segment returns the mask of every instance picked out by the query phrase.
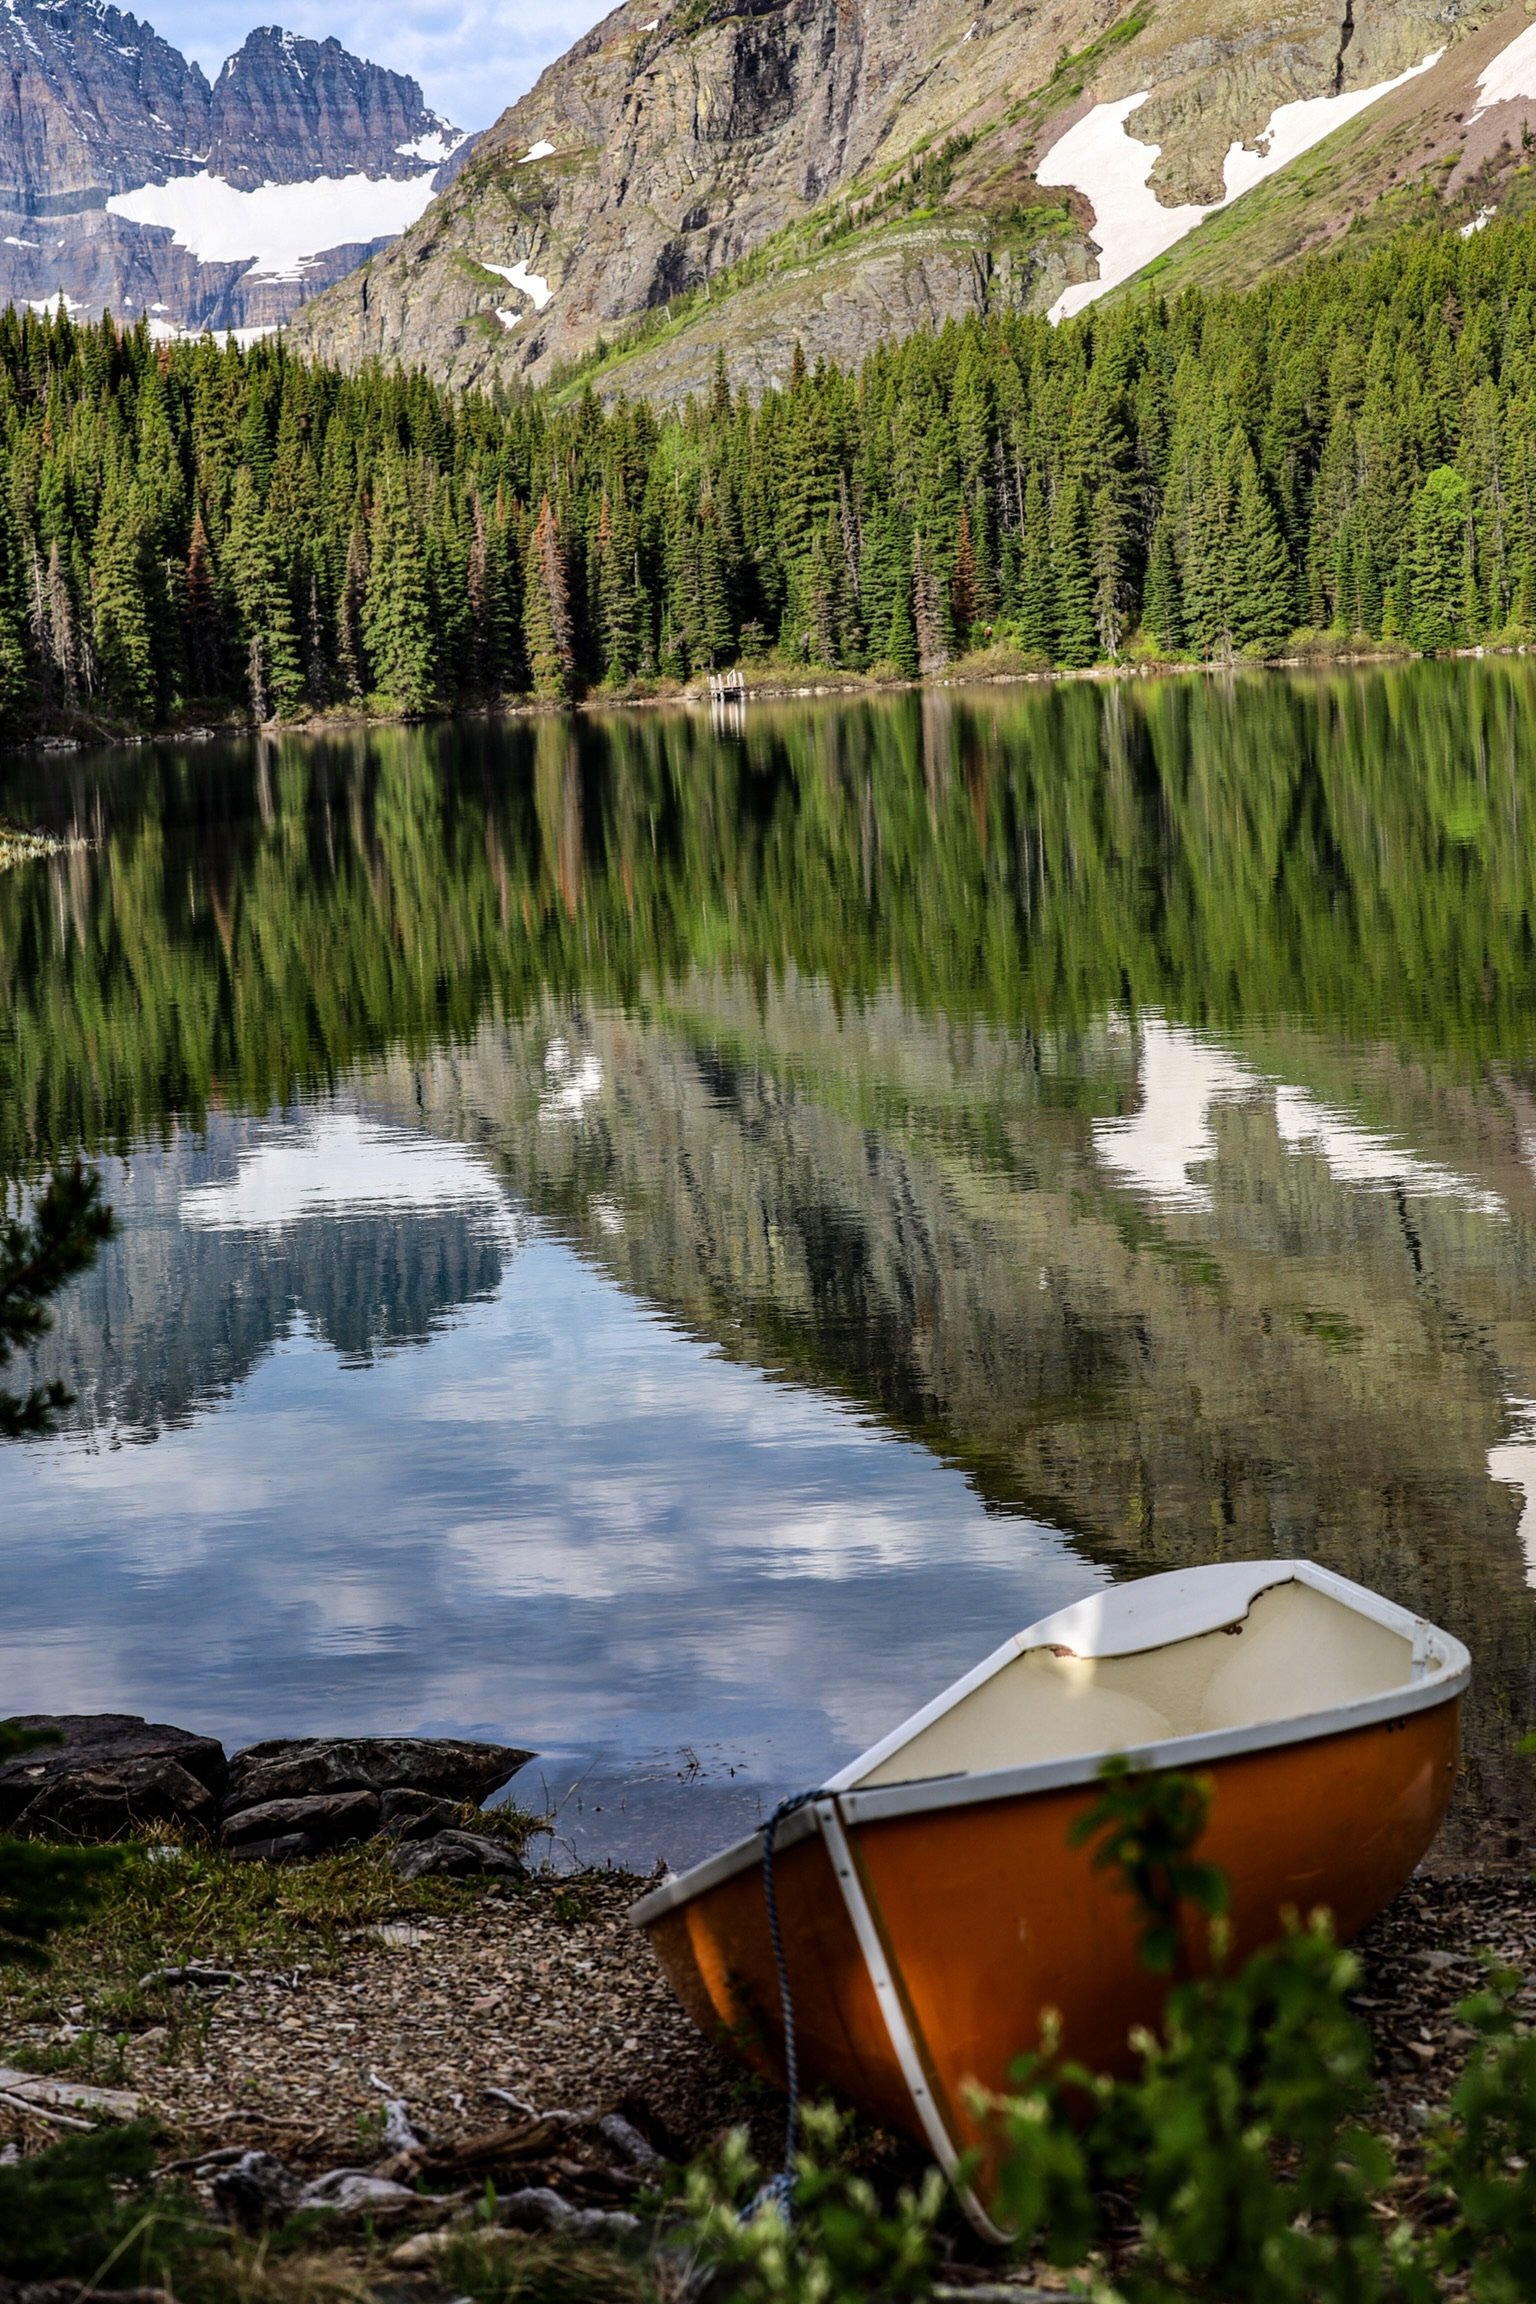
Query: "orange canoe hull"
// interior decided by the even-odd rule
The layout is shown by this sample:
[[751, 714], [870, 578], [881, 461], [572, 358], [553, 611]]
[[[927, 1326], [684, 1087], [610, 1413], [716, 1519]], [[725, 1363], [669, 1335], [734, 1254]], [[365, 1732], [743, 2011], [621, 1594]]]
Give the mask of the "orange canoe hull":
[[[941, 2120], [958, 2150], [985, 2147], [968, 2091], [1005, 2089], [1014, 2059], [1038, 2044], [1046, 2011], [1059, 2013], [1063, 2053], [1098, 2070], [1126, 2069], [1132, 2027], [1157, 2024], [1167, 1984], [1141, 1966], [1132, 1904], [1086, 1849], [1069, 1848], [1070, 1828], [1098, 1796], [1090, 1784], [858, 1821], [846, 1838]], [[1397, 1719], [1218, 1760], [1200, 1769], [1214, 1789], [1201, 1857], [1223, 1868], [1231, 1882], [1234, 1950], [1239, 1957], [1279, 1934], [1286, 1912], [1328, 1908], [1343, 1939], [1353, 1936], [1390, 1902], [1431, 1844], [1451, 1795], [1458, 1755], [1459, 1699]], [[823, 1836], [815, 1832], [780, 1848], [777, 1885], [803, 2085], [833, 2089], [876, 2122], [926, 2140]], [[719, 1880], [644, 1923], [672, 1987], [694, 2020], [774, 2081], [783, 2082], [779, 1994], [759, 1866]]]

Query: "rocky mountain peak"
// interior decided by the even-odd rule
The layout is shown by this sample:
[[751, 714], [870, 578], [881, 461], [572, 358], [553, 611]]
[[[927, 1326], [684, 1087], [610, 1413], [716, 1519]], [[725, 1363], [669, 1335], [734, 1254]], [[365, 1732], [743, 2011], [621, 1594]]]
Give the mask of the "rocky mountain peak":
[[302, 182], [360, 172], [375, 177], [408, 177], [447, 160], [462, 140], [458, 131], [425, 104], [416, 81], [351, 54], [334, 37], [318, 42], [273, 25], [254, 30], [224, 66], [212, 90], [208, 167], [213, 174], [245, 190], [271, 182]]
[[424, 102], [416, 81], [350, 54], [336, 39], [315, 40], [269, 25], [252, 33], [210, 86], [203, 73], [144, 21], [104, 0], [0, 0], [0, 298], [97, 315], [108, 308], [129, 322], [145, 313], [159, 333], [210, 327], [264, 330], [290, 317], [305, 294], [338, 278], [412, 222], [449, 175], [467, 140]]
[[47, 215], [59, 204], [84, 203], [200, 164], [207, 147], [210, 93], [204, 74], [146, 24], [102, 0], [0, 0], [0, 206], [17, 215]]

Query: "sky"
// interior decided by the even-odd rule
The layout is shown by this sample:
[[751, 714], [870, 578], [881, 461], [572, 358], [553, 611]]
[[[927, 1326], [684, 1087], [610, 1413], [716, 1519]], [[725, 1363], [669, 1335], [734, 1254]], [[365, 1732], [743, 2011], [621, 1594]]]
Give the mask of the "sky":
[[255, 25], [276, 20], [287, 29], [319, 39], [333, 35], [355, 53], [416, 77], [431, 105], [465, 129], [483, 129], [534, 82], [542, 69], [609, 10], [604, 0], [519, 0], [511, 8], [494, 0], [277, 0], [192, 0], [120, 0], [186, 54], [201, 63], [210, 80]]

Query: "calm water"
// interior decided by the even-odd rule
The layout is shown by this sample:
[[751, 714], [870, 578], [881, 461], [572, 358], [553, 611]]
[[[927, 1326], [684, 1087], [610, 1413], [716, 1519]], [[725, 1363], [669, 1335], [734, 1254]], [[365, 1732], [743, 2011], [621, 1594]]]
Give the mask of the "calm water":
[[80, 1396], [61, 1436], [0, 1453], [0, 1710], [134, 1708], [241, 1739], [296, 1730], [464, 1729], [539, 1746], [521, 1792], [558, 1803], [561, 1842], [584, 1852], [681, 1861], [854, 1752], [1026, 1620], [1111, 1578], [1235, 1554], [1308, 1553], [1431, 1612], [1471, 1643], [1480, 1673], [1454, 1845], [1498, 1856], [1525, 1845], [1536, 1584], [1536, 670], [1504, 662], [1321, 679], [1178, 682], [751, 712], [743, 730], [664, 715], [0, 763], [0, 814], [86, 835], [92, 845], [0, 877], [0, 1171], [83, 1148], [103, 1161], [123, 1234], [66, 1302], [40, 1364]]

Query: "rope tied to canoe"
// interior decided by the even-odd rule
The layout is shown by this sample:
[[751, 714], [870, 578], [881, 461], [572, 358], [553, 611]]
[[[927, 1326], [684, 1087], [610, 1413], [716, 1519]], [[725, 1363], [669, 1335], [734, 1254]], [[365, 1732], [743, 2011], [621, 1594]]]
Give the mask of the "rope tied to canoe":
[[775, 1869], [777, 1834], [782, 1823], [807, 1804], [832, 1796], [822, 1787], [789, 1796], [777, 1805], [765, 1826], [762, 1858], [765, 1907], [781, 2002], [787, 2101], [784, 2159], [781, 2170], [761, 2187], [743, 2213], [742, 2222], [751, 2222], [768, 2204], [776, 2205], [786, 2222], [792, 2221], [800, 2108], [799, 2069], [793, 2002], [778, 1904]]

